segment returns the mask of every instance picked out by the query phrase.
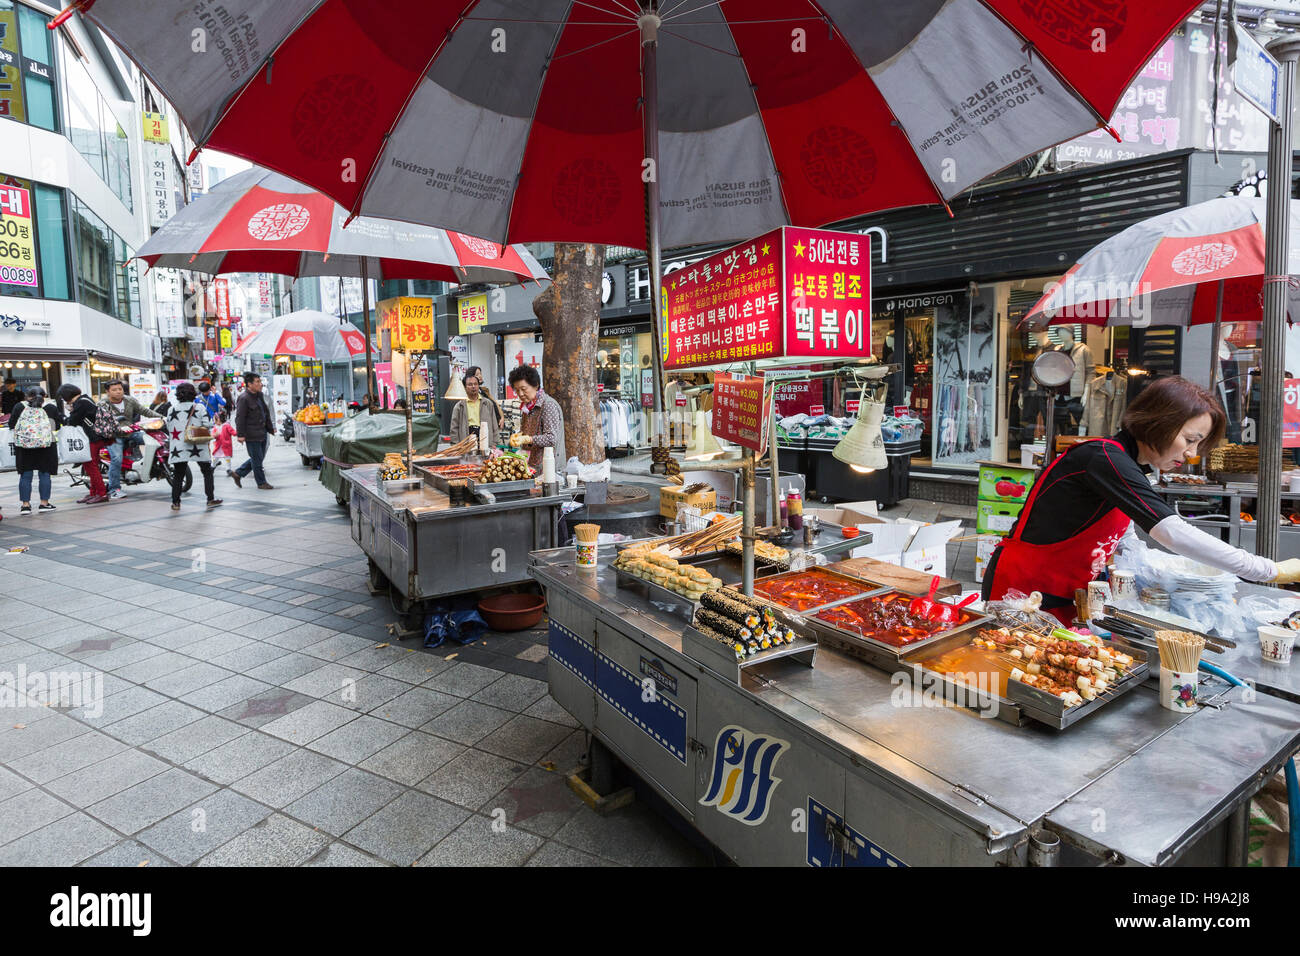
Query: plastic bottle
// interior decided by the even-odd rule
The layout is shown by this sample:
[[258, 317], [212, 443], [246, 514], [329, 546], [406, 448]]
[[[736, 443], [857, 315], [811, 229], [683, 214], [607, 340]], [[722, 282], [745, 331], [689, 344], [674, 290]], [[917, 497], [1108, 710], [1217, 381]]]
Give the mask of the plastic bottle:
[[786, 494], [782, 493], [779, 496], [779, 512], [780, 526], [784, 527], [788, 525], [788, 506]]
[[796, 491], [790, 491], [787, 496], [787, 507], [789, 527], [793, 530], [801, 530], [803, 526], [802, 499], [801, 494]]

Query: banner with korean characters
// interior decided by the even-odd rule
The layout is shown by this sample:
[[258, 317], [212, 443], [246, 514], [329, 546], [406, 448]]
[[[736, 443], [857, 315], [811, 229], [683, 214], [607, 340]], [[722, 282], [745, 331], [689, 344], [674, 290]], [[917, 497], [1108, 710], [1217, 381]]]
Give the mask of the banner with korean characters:
[[718, 373], [715, 377], [713, 395], [712, 432], [715, 436], [750, 449], [761, 455], [766, 449], [770, 406], [765, 402], [764, 378], [731, 373]]
[[488, 301], [486, 293], [459, 298], [457, 302], [458, 322], [458, 329], [459, 335], [464, 336], [484, 331], [488, 320]]
[[29, 190], [11, 185], [0, 185], [0, 284], [35, 287], [39, 284], [35, 254], [32, 210]]
[[1300, 379], [1285, 379], [1283, 391], [1284, 404], [1283, 409], [1282, 444], [1284, 448], [1295, 448], [1300, 447]]
[[790, 357], [852, 359], [871, 355], [870, 316], [870, 236], [798, 227], [782, 227], [667, 274], [663, 280], [664, 365], [671, 369]]

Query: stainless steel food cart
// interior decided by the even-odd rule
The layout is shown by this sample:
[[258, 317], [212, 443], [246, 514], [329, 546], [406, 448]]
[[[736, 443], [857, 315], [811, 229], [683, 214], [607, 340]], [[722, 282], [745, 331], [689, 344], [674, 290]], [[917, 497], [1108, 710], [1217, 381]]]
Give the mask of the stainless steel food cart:
[[741, 864], [839, 866], [970, 865], [1224, 864], [1244, 862], [1248, 801], [1300, 745], [1300, 705], [1261, 694], [1250, 695], [1203, 674], [1202, 708], [1186, 716], [1161, 708], [1152, 685], [1141, 686], [1064, 730], [987, 718], [917, 692], [904, 669], [892, 674], [823, 645], [812, 662], [790, 656], [736, 671], [703, 654], [693, 658], [681, 609], [616, 583], [613, 548], [602, 547], [595, 570], [579, 570], [567, 549], [536, 553], [531, 571], [547, 593], [550, 617], [548, 672], [551, 694], [604, 745], [725, 854]]
[[303, 466], [307, 467], [317, 463], [323, 454], [321, 441], [324, 434], [338, 422], [322, 425], [311, 425], [300, 422], [294, 422], [294, 439], [295, 447], [301, 458]]
[[398, 612], [415, 616], [423, 604], [450, 596], [530, 581], [528, 551], [556, 547], [561, 508], [569, 495], [544, 496], [538, 490], [522, 498], [485, 504], [453, 504], [449, 495], [426, 483], [409, 491], [388, 493], [378, 478], [379, 465], [358, 465], [340, 473], [347, 483], [353, 539], [368, 557], [372, 586], [390, 585]]

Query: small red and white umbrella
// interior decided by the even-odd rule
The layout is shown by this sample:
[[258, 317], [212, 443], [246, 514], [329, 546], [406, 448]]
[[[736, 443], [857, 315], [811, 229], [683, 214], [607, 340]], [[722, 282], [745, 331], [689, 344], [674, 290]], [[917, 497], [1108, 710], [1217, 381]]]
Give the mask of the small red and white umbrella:
[[277, 317], [265, 323], [243, 338], [235, 347], [236, 354], [263, 354], [299, 356], [326, 362], [348, 361], [366, 351], [365, 336], [358, 328], [331, 315], [313, 310], [302, 310]]
[[362, 217], [347, 223], [347, 213], [330, 198], [278, 173], [255, 167], [232, 176], [178, 212], [143, 245], [135, 257], [157, 266], [215, 274], [238, 272], [269, 272], [294, 276], [367, 276], [373, 279], [430, 279], [460, 283], [511, 283], [548, 278], [544, 270], [524, 245], [505, 246], [459, 232]]
[[[1021, 322], [1031, 328], [1077, 323], [1105, 326], [1186, 326], [1225, 322], [1261, 322], [1264, 273], [1266, 199], [1227, 196], [1158, 215], [1133, 225], [1095, 246], [1048, 289]], [[1288, 310], [1300, 315], [1300, 295], [1290, 277], [1300, 273], [1300, 200], [1290, 201], [1292, 246], [1288, 259], [1288, 275], [1269, 281], [1288, 281]]]

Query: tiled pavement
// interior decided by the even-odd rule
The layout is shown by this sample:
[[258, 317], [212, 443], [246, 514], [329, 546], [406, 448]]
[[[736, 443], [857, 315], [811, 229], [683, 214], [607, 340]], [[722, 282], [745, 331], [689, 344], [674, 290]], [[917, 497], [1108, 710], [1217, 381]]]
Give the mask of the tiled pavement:
[[586, 741], [576, 722], [547, 695], [545, 631], [488, 635], [484, 643], [425, 650], [418, 639], [396, 640], [386, 626], [397, 618], [386, 598], [367, 594], [364, 557], [351, 540], [346, 515], [287, 445], [269, 455], [270, 493], [217, 476], [224, 507], [206, 513], [198, 490], [173, 514], [161, 484], [130, 490], [125, 501], [86, 507], [73, 503], [83, 492], [55, 479], [55, 513], [18, 518], [15, 474], [0, 475], [0, 547], [27, 546], [23, 554], [0, 554], [0, 673], [86, 672], [103, 694], [89, 707], [0, 706], [0, 865], [314, 865], [693, 865], [706, 857], [640, 802], [604, 818], [589, 810], [566, 786], [564, 775], [580, 763]]

